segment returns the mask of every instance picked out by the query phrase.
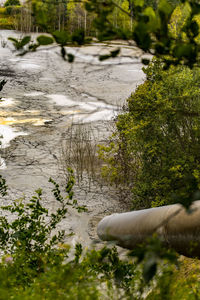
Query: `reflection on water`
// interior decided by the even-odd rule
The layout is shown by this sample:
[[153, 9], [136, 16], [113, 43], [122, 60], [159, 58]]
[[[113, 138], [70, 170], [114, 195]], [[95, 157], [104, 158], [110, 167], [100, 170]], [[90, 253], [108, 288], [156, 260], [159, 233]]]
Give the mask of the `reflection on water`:
[[[15, 128], [8, 126], [11, 125], [16, 124], [14, 121], [16, 120], [12, 117], [8, 117], [13, 115], [17, 116], [21, 114], [21, 113], [4, 110], [1, 110], [0, 113], [0, 125], [1, 147], [4, 148], [9, 146], [11, 140], [20, 135], [26, 135], [26, 133], [17, 131]], [[0, 107], [4, 108], [5, 107], [9, 107], [13, 105], [15, 101], [14, 100], [13, 98], [2, 98], [0, 101]], [[1, 157], [0, 160], [1, 165], [5, 165]]]
[[10, 117], [6, 117], [4, 118], [0, 117], [0, 125], [15, 125], [20, 124], [31, 123], [35, 126], [40, 126], [44, 125], [49, 122], [51, 122], [51, 120], [40, 118], [33, 118], [21, 119], [17, 119]]
[[19, 112], [7, 111], [3, 110], [1, 111], [0, 112], [0, 117], [7, 117], [18, 116], [22, 116], [31, 115], [29, 114], [33, 115], [37, 115], [41, 112], [37, 110], [31, 110], [33, 111], [27, 110], [25, 111], [27, 112]]
[[81, 110], [63, 110], [59, 112], [63, 115], [73, 115], [81, 112]]
[[[14, 103], [15, 102], [13, 98], [2, 98], [0, 101], [0, 106], [3, 110], [0, 110], [0, 136], [1, 148], [5, 148], [9, 146], [10, 145], [10, 141], [14, 139], [19, 136], [26, 135], [28, 134], [26, 132], [20, 131], [13, 127], [13, 125], [25, 124], [29, 123], [35, 126], [41, 126], [51, 121], [52, 120], [42, 118], [38, 116], [41, 112], [38, 110], [26, 110], [25, 112], [21, 111], [18, 112], [9, 110], [10, 108]], [[4, 169], [6, 168], [6, 164], [4, 159], [0, 156], [0, 169]], [[31, 96], [38, 96], [35, 94], [31, 94]], [[8, 107], [8, 109], [5, 108]]]
[[[113, 105], [107, 104], [102, 101], [100, 101], [96, 98], [84, 93], [82, 95], [82, 101], [77, 101], [70, 99], [67, 95], [57, 94], [51, 94], [49, 95], [38, 91], [34, 91], [29, 93], [23, 94], [27, 97], [35, 97], [44, 96], [50, 99], [56, 106], [60, 106], [59, 109], [59, 115], [65, 116], [69, 115], [69, 121], [77, 123], [88, 123], [98, 121], [107, 121], [113, 119], [116, 115], [119, 110], [119, 107]], [[48, 123], [52, 122], [52, 120], [41, 117], [41, 111], [37, 110], [16, 111], [17, 107], [11, 110], [11, 107], [17, 102], [12, 98], [2, 98], [0, 101], [0, 134], [1, 138], [2, 148], [8, 147], [10, 145], [10, 141], [18, 136], [27, 135], [27, 133], [20, 131], [13, 127], [13, 125], [30, 124], [34, 126], [42, 126]], [[5, 161], [0, 156], [0, 169], [6, 168]], [[56, 108], [51, 112], [51, 115], [58, 114], [58, 110]], [[70, 109], [72, 107], [76, 107], [76, 110]]]

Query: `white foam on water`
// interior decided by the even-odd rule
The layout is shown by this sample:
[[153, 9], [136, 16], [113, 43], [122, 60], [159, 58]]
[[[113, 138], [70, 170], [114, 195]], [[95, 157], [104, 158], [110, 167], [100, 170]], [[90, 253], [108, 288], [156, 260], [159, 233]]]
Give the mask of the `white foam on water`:
[[[93, 102], [91, 101], [87, 102], [77, 101], [71, 100], [68, 96], [60, 94], [51, 94], [45, 96], [49, 98], [57, 105], [60, 106], [66, 106], [70, 107], [75, 106], [81, 107], [79, 108], [85, 110], [92, 112], [90, 111], [95, 111], [98, 109], [118, 110], [119, 110], [119, 107], [113, 105], [105, 104], [104, 102], [100, 101], [97, 100], [98, 101]], [[89, 98], [87, 95], [88, 94], [82, 94], [82, 96]], [[92, 98], [97, 99], [93, 97], [89, 97], [92, 99]]]
[[0, 101], [0, 107], [4, 107], [11, 106], [14, 104], [14, 99], [12, 98], [1, 98]]
[[100, 121], [109, 121], [116, 117], [117, 113], [116, 111], [107, 110], [103, 110], [101, 111], [97, 111], [93, 113], [87, 114], [78, 114], [70, 117], [71, 121], [74, 123], [80, 123], [82, 124], [95, 122]]
[[[88, 123], [98, 121], [106, 121], [111, 120], [116, 116], [120, 109], [118, 106], [111, 105], [107, 104], [102, 101], [94, 101], [96, 102], [89, 101], [85, 102], [81, 101], [75, 101], [64, 95], [55, 94], [51, 94], [49, 95], [45, 95], [49, 98], [58, 106], [71, 107], [75, 106], [79, 108], [81, 110], [77, 110], [77, 114], [73, 114], [75, 115], [69, 117], [72, 122], [84, 123]], [[83, 94], [81, 95], [88, 98], [88, 94]], [[86, 112], [85, 114], [80, 114], [81, 111]], [[72, 112], [70, 111], [69, 115]], [[66, 115], [66, 111], [65, 109], [65, 113]]]
[[27, 135], [27, 133], [18, 131], [15, 129], [7, 125], [0, 125], [0, 136], [2, 136], [1, 140], [0, 138], [1, 143], [1, 147], [4, 148], [8, 147], [10, 145], [10, 141], [17, 137], [18, 136]]
[[92, 101], [91, 103], [88, 102], [78, 102], [78, 107], [79, 107], [83, 110], [85, 110], [91, 112], [95, 111], [97, 108]]
[[1, 156], [0, 159], [0, 169], [2, 170], [6, 169], [6, 165], [5, 161]]
[[116, 111], [106, 110], [101, 110], [103, 111], [99, 111], [92, 114], [87, 117], [83, 120], [84, 123], [88, 123], [98, 121], [109, 121], [113, 119], [116, 115]]
[[66, 96], [61, 94], [49, 94], [51, 95], [47, 95], [45, 96], [49, 98], [58, 106], [69, 106], [67, 107], [77, 106], [78, 104], [77, 102], [72, 100]]
[[17, 62], [21, 60], [18, 58], [12, 58], [8, 60], [11, 62]]
[[29, 61], [25, 62], [21, 62], [17, 65], [21, 68], [27, 70], [37, 70], [41, 68], [41, 66], [34, 63], [28, 62]]
[[96, 102], [87, 102], [87, 104], [95, 106], [97, 108], [101, 108], [113, 110], [119, 110], [119, 107], [112, 105], [106, 104], [103, 102], [100, 101]]
[[44, 95], [44, 93], [42, 92], [37, 91], [33, 91], [33, 92], [23, 94], [25, 95], [23, 96], [31, 97], [35, 97]]

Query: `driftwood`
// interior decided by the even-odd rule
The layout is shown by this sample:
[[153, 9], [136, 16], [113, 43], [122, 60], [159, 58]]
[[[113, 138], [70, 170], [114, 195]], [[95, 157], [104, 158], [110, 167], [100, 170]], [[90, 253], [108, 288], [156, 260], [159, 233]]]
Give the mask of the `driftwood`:
[[163, 243], [166, 246], [174, 249], [181, 254], [192, 257], [200, 257], [200, 200], [194, 202], [191, 207], [189, 212], [182, 206], [178, 204], [129, 212], [125, 213], [115, 214], [103, 218], [98, 225], [97, 232], [101, 240], [108, 241], [116, 241], [116, 244], [127, 249], [132, 249], [139, 244], [143, 243], [146, 239], [156, 233]]

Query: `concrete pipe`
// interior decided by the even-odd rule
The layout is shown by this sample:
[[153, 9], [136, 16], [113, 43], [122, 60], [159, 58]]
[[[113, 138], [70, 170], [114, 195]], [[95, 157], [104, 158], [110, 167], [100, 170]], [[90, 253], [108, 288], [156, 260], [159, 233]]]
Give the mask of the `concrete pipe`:
[[165, 245], [174, 249], [181, 254], [193, 257], [200, 257], [200, 200], [193, 202], [191, 209], [191, 213], [189, 213], [179, 204], [172, 205], [128, 212], [126, 213], [114, 214], [103, 218], [98, 225], [97, 231], [99, 238], [105, 241], [116, 241], [116, 244], [127, 249], [131, 249], [145, 241], [145, 239], [151, 236], [156, 232]]

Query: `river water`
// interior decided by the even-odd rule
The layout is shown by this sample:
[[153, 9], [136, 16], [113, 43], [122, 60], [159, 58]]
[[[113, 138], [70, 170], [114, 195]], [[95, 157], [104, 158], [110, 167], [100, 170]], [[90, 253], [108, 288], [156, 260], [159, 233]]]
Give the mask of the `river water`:
[[[62, 60], [59, 53], [59, 48], [55, 46], [41, 48], [37, 52], [18, 57], [11, 43], [6, 39], [10, 36], [23, 36], [19, 33], [4, 30], [0, 32], [0, 79], [8, 80], [1, 93], [0, 110], [0, 134], [2, 138], [0, 164], [1, 174], [6, 178], [9, 189], [9, 194], [4, 201], [9, 201], [25, 195], [27, 200], [33, 194], [34, 190], [40, 187], [43, 189], [43, 204], [52, 211], [57, 205], [51, 194], [51, 187], [48, 181], [50, 175], [63, 187], [63, 173], [59, 163], [63, 142], [66, 138], [66, 133], [73, 124], [84, 124], [92, 127], [99, 140], [105, 140], [110, 134], [109, 127], [113, 119], [120, 111], [127, 98], [144, 79], [140, 60], [136, 57], [141, 53], [135, 48], [124, 44], [119, 58], [99, 63], [96, 54], [103, 54], [120, 46], [120, 42], [116, 42], [109, 46], [105, 44], [95, 44], [78, 48], [65, 48], [70, 53], [75, 54], [76, 58], [74, 63], [70, 64]], [[109, 193], [109, 187], [98, 193], [95, 186], [91, 192], [83, 191], [77, 187], [75, 191], [76, 197], [81, 205], [87, 205], [88, 211], [80, 215], [72, 209], [69, 210], [69, 215], [66, 220], [61, 223], [62, 228], [75, 233], [70, 242], [74, 243], [78, 241], [87, 244], [95, 237], [95, 227], [98, 220], [105, 215], [115, 211], [124, 211], [124, 202], [118, 200], [113, 193]]]

